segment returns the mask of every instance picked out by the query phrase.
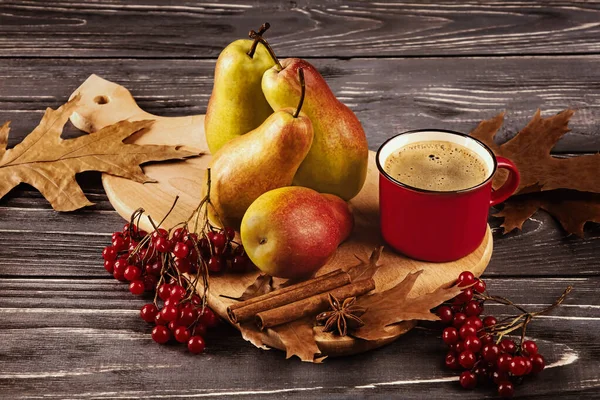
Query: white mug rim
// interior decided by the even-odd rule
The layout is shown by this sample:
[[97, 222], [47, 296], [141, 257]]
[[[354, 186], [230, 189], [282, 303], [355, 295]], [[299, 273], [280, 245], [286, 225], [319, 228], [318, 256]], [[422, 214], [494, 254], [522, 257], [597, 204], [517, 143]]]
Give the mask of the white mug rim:
[[[493, 177], [497, 169], [497, 161], [495, 155], [489, 147], [479, 140], [466, 134], [450, 130], [442, 129], [418, 129], [403, 132], [393, 136], [384, 142], [379, 148], [376, 154], [376, 164], [380, 173], [390, 181], [395, 184], [404, 188], [421, 193], [434, 194], [450, 194], [465, 193], [474, 191], [486, 185]], [[446, 191], [423, 189], [411, 186], [396, 179], [386, 172], [383, 166], [386, 160], [381, 160], [383, 151], [386, 147], [390, 145], [399, 138], [405, 135], [423, 135], [428, 133], [440, 133], [444, 135], [452, 135], [459, 136], [467, 141], [471, 141], [477, 145], [490, 156], [491, 163], [491, 167], [488, 172], [486, 179], [474, 186], [467, 188], [458, 190]], [[402, 147], [397, 145], [392, 151]], [[432, 140], [430, 139], [425, 139], [421, 141]]]

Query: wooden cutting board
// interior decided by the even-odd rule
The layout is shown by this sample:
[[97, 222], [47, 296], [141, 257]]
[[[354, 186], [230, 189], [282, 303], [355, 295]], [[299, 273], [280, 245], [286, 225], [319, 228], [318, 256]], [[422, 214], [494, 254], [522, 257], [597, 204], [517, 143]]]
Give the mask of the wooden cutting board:
[[[107, 195], [117, 212], [126, 219], [140, 206], [156, 220], [160, 220], [172, 205], [175, 196], [180, 195], [179, 203], [163, 225], [167, 228], [187, 219], [200, 201], [202, 178], [210, 159], [204, 135], [204, 115], [181, 117], [161, 117], [152, 115], [140, 109], [127, 89], [92, 74], [73, 94], [81, 94], [80, 105], [77, 112], [72, 115], [71, 120], [76, 127], [87, 132], [94, 132], [110, 124], [126, 119], [133, 121], [151, 119], [156, 121], [149, 131], [126, 140], [131, 143], [144, 144], [168, 144], [206, 152], [204, 156], [188, 160], [148, 165], [143, 168], [146, 175], [154, 179], [156, 183], [143, 184], [104, 174], [102, 180]], [[443, 263], [430, 263], [409, 259], [386, 247], [380, 261], [382, 267], [375, 276], [376, 291], [386, 290], [399, 282], [411, 271], [423, 270], [412, 291], [411, 296], [428, 292], [454, 281], [460, 272], [468, 269], [478, 276], [485, 270], [492, 254], [492, 237], [489, 227], [480, 247], [473, 253], [455, 262]], [[367, 179], [362, 191], [350, 203], [356, 222], [355, 229], [349, 240], [342, 244], [333, 259], [320, 270], [319, 274], [338, 268], [346, 269], [357, 264], [357, 256], [366, 259], [372, 250], [383, 243], [379, 230], [378, 203], [378, 171], [375, 164], [375, 154], [370, 152]], [[317, 344], [325, 355], [334, 356], [358, 353], [384, 345], [394, 340], [414, 326], [414, 322], [406, 322], [394, 326], [394, 338], [373, 342], [360, 341], [348, 337], [340, 338], [330, 334], [316, 333]], [[237, 298], [258, 275], [258, 271], [241, 275], [211, 276], [210, 285], [209, 304], [218, 314], [227, 320], [226, 307], [235, 302], [218, 296], [222, 294]], [[271, 347], [284, 349], [277, 336], [268, 329], [264, 334], [264, 342]], [[151, 227], [145, 218], [141, 220], [143, 229], [151, 231]]]

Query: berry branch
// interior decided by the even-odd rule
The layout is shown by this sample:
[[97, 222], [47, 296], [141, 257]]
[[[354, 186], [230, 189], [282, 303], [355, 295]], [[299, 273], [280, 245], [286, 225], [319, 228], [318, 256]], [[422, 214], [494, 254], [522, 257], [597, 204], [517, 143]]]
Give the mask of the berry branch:
[[[218, 317], [207, 306], [207, 297], [209, 289], [209, 273], [218, 273], [228, 270], [243, 272], [253, 266], [246, 254], [242, 245], [234, 241], [235, 230], [229, 227], [220, 228], [211, 224], [208, 217], [208, 208], [213, 207], [210, 198], [210, 169], [207, 173], [207, 194], [187, 220], [178, 223], [168, 230], [161, 227], [178, 203], [178, 196], [158, 224], [148, 215], [148, 220], [153, 229], [149, 234], [138, 227], [145, 211], [141, 207], [132, 213], [130, 220], [121, 231], [112, 234], [112, 243], [103, 249], [104, 266], [117, 280], [129, 282], [129, 291], [136, 296], [153, 295], [153, 301], [143, 306], [140, 312], [142, 319], [155, 325], [151, 332], [153, 340], [162, 344], [174, 338], [177, 342], [186, 343], [190, 352], [199, 353], [204, 350], [204, 336], [207, 330], [218, 323]], [[189, 229], [194, 216], [195, 220], [193, 231]], [[199, 297], [197, 289], [202, 293]]]
[[[476, 278], [471, 272], [465, 271], [458, 276], [457, 285], [465, 289], [450, 303], [438, 307], [437, 314], [442, 322], [449, 326], [442, 331], [442, 339], [450, 348], [445, 359], [446, 367], [457, 370], [463, 369], [459, 379], [461, 386], [467, 389], [473, 389], [479, 384], [491, 382], [496, 384], [500, 397], [513, 397], [515, 384], [520, 384], [526, 375], [539, 373], [545, 368], [545, 359], [538, 352], [537, 344], [531, 340], [524, 340], [528, 325], [536, 316], [547, 313], [562, 303], [573, 288], [569, 285], [555, 302], [541, 311], [529, 312], [523, 307], [501, 296], [492, 296], [487, 293], [485, 281]], [[481, 317], [486, 300], [513, 307], [521, 313], [499, 321], [492, 316]], [[504, 337], [520, 329], [520, 340], [518, 345], [512, 340]]]
[[[566, 297], [572, 290], [572, 286], [568, 286], [557, 300], [551, 305], [541, 311], [533, 312], [529, 312], [521, 306], [503, 297], [497, 296], [492, 296], [476, 293], [473, 298], [482, 302], [490, 301], [505, 305], [513, 306], [523, 313], [514, 317], [510, 317], [489, 328], [488, 332], [498, 336], [497, 344], [499, 343], [505, 335], [521, 328], [522, 328], [520, 343], [523, 343], [527, 326], [534, 317], [543, 314], [547, 313], [562, 303]], [[506, 324], [502, 322], [513, 319]]]

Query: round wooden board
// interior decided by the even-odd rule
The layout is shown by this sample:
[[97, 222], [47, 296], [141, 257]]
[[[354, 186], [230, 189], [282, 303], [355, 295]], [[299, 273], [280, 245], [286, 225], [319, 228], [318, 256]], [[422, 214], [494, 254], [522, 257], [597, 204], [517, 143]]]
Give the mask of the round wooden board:
[[[144, 167], [144, 173], [158, 182], [143, 184], [105, 174], [102, 178], [104, 187], [110, 201], [120, 215], [128, 219], [133, 211], [142, 206], [156, 220], [162, 219], [171, 206], [176, 195], [180, 195], [180, 199], [176, 207], [164, 224], [167, 228], [188, 218], [199, 202], [204, 173], [210, 159], [205, 141], [203, 125], [204, 116], [197, 116], [170, 118], [154, 116], [140, 109], [128, 91], [121, 86], [92, 75], [73, 94], [81, 93], [81, 102], [77, 112], [70, 118], [74, 125], [83, 131], [92, 132], [124, 119], [134, 120], [151, 119], [156, 121], [150, 130], [137, 137], [131, 137], [126, 141], [139, 144], [161, 144], [180, 145], [205, 152], [204, 156], [184, 161], [155, 164]], [[493, 244], [489, 226], [484, 240], [476, 251], [460, 260], [447, 263], [428, 263], [407, 258], [386, 247], [380, 260], [382, 266], [375, 276], [376, 291], [386, 290], [397, 284], [411, 271], [423, 270], [412, 291], [411, 296], [429, 292], [442, 285], [450, 285], [461, 271], [469, 270], [478, 276], [483, 273], [491, 257]], [[378, 201], [378, 173], [374, 159], [374, 153], [370, 152], [367, 180], [361, 192], [350, 203], [356, 222], [355, 230], [349, 239], [342, 244], [331, 261], [320, 270], [319, 274], [338, 268], [348, 269], [359, 262], [356, 257], [367, 259], [372, 250], [383, 243], [379, 230]], [[384, 345], [396, 339], [414, 326], [414, 322], [404, 322], [393, 327], [394, 336], [390, 339], [372, 342], [359, 341], [348, 337], [341, 338], [315, 330], [317, 343], [324, 355], [335, 356], [359, 353]], [[242, 294], [246, 287], [258, 277], [258, 271], [241, 275], [211, 276], [209, 304], [218, 314], [227, 319], [226, 308], [235, 301], [218, 296], [221, 294], [236, 297]], [[275, 332], [267, 330], [262, 341], [271, 347], [284, 349]], [[146, 219], [142, 219], [142, 227], [147, 230], [152, 230]]]

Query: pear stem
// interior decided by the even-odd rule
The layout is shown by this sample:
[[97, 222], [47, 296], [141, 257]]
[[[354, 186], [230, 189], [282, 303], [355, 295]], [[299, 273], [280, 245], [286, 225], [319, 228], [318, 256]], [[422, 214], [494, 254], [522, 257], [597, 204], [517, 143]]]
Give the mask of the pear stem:
[[281, 64], [275, 54], [275, 53], [268, 42], [260, 35], [260, 30], [259, 33], [258, 33], [253, 30], [249, 32], [249, 37], [253, 39], [258, 42], [262, 43], [265, 47], [269, 53], [271, 57], [278, 67], [279, 72], [280, 71], [284, 69], [283, 68]]
[[[254, 41], [248, 53], [247, 53], [252, 59], [254, 55], [259, 41], [257, 37], [253, 37], [251, 33], [255, 31], [250, 31], [249, 36], [254, 39]], [[257, 34], [255, 35], [260, 36], [261, 36], [270, 28], [270, 24], [266, 21], [265, 23], [261, 25]]]
[[298, 106], [297, 107], [296, 111], [293, 116], [294, 118], [298, 117], [304, 102], [306, 88], [305, 87], [305, 80], [304, 75], [303, 68], [299, 68], [298, 71], [300, 84], [301, 86], [301, 94]]

